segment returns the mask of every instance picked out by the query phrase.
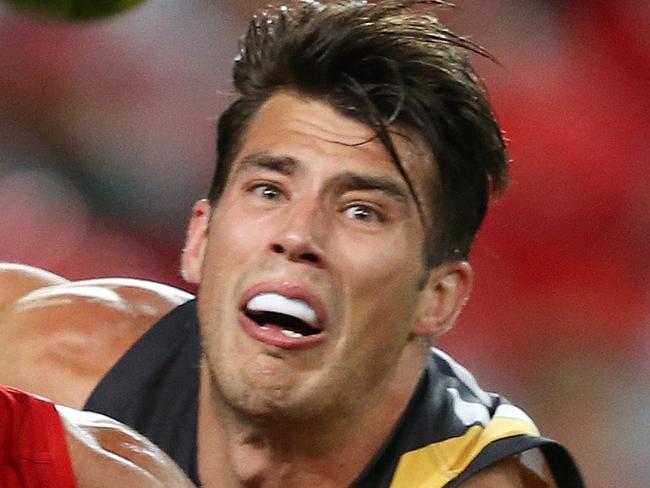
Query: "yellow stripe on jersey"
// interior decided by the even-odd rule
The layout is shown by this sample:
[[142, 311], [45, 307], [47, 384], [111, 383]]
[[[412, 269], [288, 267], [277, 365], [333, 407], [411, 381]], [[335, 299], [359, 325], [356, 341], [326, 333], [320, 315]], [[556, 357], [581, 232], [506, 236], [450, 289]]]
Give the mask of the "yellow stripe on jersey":
[[486, 427], [479, 425], [472, 426], [461, 436], [430, 444], [422, 448], [405, 453], [400, 459], [390, 488], [440, 488], [460, 474], [479, 454], [485, 447], [497, 440], [525, 434], [537, 437], [539, 432], [533, 423], [524, 419], [501, 417], [494, 417]]

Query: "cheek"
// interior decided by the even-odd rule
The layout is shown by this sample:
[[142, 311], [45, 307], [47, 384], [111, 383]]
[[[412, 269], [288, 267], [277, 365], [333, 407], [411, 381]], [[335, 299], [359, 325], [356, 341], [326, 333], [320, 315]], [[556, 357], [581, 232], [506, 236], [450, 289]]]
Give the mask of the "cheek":
[[380, 320], [384, 322], [390, 317], [390, 323], [409, 321], [413, 311], [423, 273], [423, 266], [420, 247], [398, 235], [387, 238], [380, 243], [374, 242], [370, 246], [358, 241], [348, 246], [345, 255], [347, 259], [339, 261], [339, 267], [342, 271], [345, 292], [349, 298], [355, 314], [364, 320]]
[[234, 264], [241, 263], [249, 253], [251, 249], [259, 245], [264, 227], [251, 221], [250, 217], [237, 212], [229, 211], [216, 212], [208, 232], [207, 260], [213, 264], [219, 263], [220, 267], [230, 267]]
[[422, 258], [422, 247], [421, 240], [410, 235], [402, 229], [397, 230], [379, 238], [373, 236], [350, 239], [340, 246], [343, 250], [340, 255], [345, 257], [339, 261], [345, 264], [343, 269], [356, 270], [348, 276], [372, 282], [377, 286], [390, 283], [406, 285], [411, 282], [416, 283], [420, 280], [424, 264]]

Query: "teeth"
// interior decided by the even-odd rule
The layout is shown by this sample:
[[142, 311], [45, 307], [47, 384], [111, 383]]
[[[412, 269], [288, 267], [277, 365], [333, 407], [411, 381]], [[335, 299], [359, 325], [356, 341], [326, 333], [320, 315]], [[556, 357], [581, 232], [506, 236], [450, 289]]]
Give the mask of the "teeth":
[[281, 333], [287, 337], [292, 338], [300, 338], [304, 337], [303, 335], [297, 332], [290, 330], [283, 329], [282, 328]]
[[303, 321], [312, 326], [316, 326], [317, 318], [316, 312], [308, 305], [304, 301], [296, 299], [291, 299], [276, 293], [262, 293], [254, 297], [248, 302], [247, 307], [248, 311], [270, 312], [279, 313], [291, 316]]

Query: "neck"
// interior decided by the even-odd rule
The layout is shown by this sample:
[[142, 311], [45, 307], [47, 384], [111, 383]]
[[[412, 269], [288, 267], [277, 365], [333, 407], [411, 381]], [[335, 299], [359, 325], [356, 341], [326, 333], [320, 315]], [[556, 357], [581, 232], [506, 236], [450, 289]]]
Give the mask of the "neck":
[[247, 418], [229, 408], [212, 389], [206, 365], [202, 364], [199, 404], [198, 435], [199, 471], [203, 488], [289, 488], [311, 486], [326, 488], [346, 488], [355, 480], [389, 436], [404, 410], [415, 389], [423, 368], [421, 364], [398, 368], [389, 388], [378, 398], [367, 398], [366, 408], [351, 415], [340, 415], [322, 422], [268, 421]]

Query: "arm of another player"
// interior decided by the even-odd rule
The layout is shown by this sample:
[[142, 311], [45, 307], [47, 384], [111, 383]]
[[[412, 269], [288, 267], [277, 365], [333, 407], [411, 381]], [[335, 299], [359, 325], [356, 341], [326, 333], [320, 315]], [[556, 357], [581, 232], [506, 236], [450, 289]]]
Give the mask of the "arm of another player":
[[164, 453], [147, 439], [120, 423], [102, 415], [56, 406], [66, 432], [66, 437], [71, 461], [77, 482], [78, 488], [113, 488], [117, 486], [145, 488], [189, 488], [194, 486], [178, 466]]
[[176, 306], [192, 298], [190, 294], [172, 287], [147, 281], [122, 278], [106, 278], [73, 282], [33, 267], [21, 265], [0, 264], [0, 310], [0, 382], [50, 398], [56, 403], [78, 408], [82, 407], [97, 383], [134, 342], [160, 318]]

